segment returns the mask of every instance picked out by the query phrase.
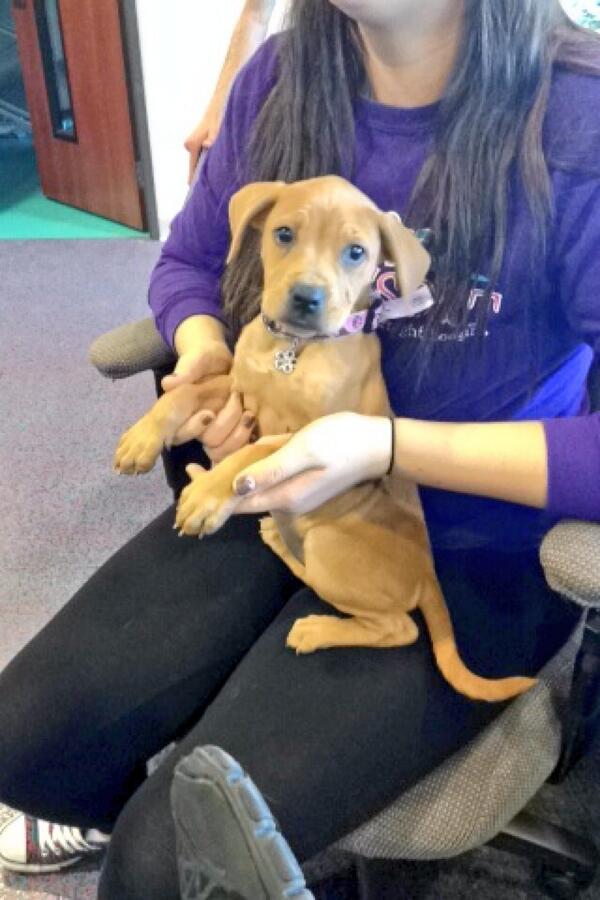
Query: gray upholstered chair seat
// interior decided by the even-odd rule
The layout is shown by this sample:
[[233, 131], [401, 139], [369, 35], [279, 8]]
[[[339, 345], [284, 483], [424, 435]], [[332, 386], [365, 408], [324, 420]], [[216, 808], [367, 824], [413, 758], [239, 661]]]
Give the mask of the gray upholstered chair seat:
[[538, 683], [529, 691], [510, 704], [497, 719], [473, 740], [405, 793], [378, 815], [339, 842], [336, 847], [362, 856], [378, 858], [433, 859], [455, 856], [485, 843], [501, 831], [526, 805], [554, 770], [561, 752], [561, 712], [568, 697], [575, 658], [581, 642], [583, 618], [568, 641], [539, 674]]
[[600, 608], [600, 526], [575, 520], [563, 520], [545, 536], [541, 549], [540, 556], [547, 580], [552, 589], [561, 594], [580, 606]]

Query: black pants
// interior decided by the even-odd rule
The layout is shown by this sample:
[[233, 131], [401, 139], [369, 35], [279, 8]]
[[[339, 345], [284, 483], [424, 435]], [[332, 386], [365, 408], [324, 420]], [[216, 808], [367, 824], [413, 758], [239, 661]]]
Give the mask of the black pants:
[[[414, 646], [394, 649], [334, 649], [299, 658], [285, 647], [285, 636], [296, 617], [326, 609], [319, 599], [295, 580], [283, 565], [259, 540], [256, 519], [238, 516], [221, 533], [201, 542], [176, 536], [171, 507], [109, 560], [0, 675], [0, 799], [13, 807], [52, 821], [114, 831], [99, 890], [100, 900], [178, 900], [173, 828], [169, 808], [169, 789], [174, 763], [198, 744], [216, 743], [238, 758], [262, 790], [294, 850], [303, 861], [373, 815], [465, 743], [496, 716], [503, 706], [467, 701], [444, 682], [433, 665], [428, 636], [418, 615], [421, 636]], [[536, 556], [470, 552], [436, 557], [436, 564], [465, 660], [478, 673], [492, 676], [535, 673], [567, 638], [576, 614], [545, 586]], [[145, 780], [145, 761], [173, 739], [180, 739], [177, 749], [151, 778]]]

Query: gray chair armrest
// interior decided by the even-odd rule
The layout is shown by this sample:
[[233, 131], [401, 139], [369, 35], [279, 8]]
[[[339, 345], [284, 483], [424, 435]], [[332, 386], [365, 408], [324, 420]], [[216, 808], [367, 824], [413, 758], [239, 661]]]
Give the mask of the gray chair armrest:
[[114, 379], [125, 378], [146, 370], [157, 370], [173, 367], [176, 360], [174, 353], [158, 333], [152, 317], [124, 325], [97, 338], [90, 347], [89, 359], [103, 376]]
[[552, 528], [545, 536], [540, 549], [540, 558], [548, 583], [551, 588], [580, 606], [590, 608], [600, 608], [600, 524], [565, 519]]

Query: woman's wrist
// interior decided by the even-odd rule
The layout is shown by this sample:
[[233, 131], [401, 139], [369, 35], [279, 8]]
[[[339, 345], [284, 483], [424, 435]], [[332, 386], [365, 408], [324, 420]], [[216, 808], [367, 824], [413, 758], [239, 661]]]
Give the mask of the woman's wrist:
[[178, 326], [174, 334], [174, 344], [178, 357], [189, 351], [198, 350], [204, 344], [214, 341], [218, 341], [226, 344], [223, 324], [217, 319], [212, 316], [202, 314], [187, 317]]
[[389, 417], [365, 416], [360, 418], [366, 420], [359, 425], [360, 431], [365, 435], [367, 442], [367, 452], [364, 456], [367, 470], [366, 480], [383, 478], [390, 473], [393, 467], [393, 461], [395, 454], [395, 420]]

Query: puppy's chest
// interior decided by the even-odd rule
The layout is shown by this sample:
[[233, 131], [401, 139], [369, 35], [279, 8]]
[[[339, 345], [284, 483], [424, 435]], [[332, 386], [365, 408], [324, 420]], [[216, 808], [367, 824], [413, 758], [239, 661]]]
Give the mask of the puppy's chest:
[[257, 413], [261, 434], [295, 431], [317, 418], [338, 411], [359, 409], [362, 380], [358, 372], [352, 370], [348, 362], [336, 354], [325, 354], [322, 347], [310, 345], [299, 353], [294, 370], [288, 374], [275, 369], [275, 353], [272, 348], [249, 354], [236, 352], [233, 370], [234, 389], [244, 395], [245, 408], [252, 409]]

